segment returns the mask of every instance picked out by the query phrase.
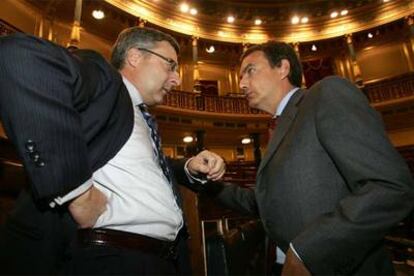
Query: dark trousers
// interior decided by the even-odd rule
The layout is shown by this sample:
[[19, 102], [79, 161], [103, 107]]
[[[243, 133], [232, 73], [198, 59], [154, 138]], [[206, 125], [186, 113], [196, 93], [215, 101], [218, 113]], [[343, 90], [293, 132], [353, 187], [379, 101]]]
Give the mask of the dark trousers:
[[73, 249], [72, 256], [66, 265], [64, 270], [64, 274], [73, 275], [121, 275], [176, 275], [178, 272], [174, 260], [163, 258], [155, 255], [142, 252], [138, 250], [134, 250], [105, 246], [94, 245], [86, 247], [77, 247]]
[[70, 255], [64, 266], [63, 274], [72, 275], [87, 275], [92, 274], [97, 275], [191, 275], [191, 268], [187, 243], [187, 238], [179, 238], [177, 246], [177, 255], [174, 259], [162, 257], [152, 253], [148, 253], [135, 249], [130, 249], [118, 247], [114, 247], [107, 245], [80, 245], [74, 241], [71, 250]]

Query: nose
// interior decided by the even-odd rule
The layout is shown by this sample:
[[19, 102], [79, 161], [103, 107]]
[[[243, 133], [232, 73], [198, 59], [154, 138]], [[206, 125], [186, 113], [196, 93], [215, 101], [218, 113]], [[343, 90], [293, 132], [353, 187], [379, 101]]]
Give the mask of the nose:
[[172, 72], [171, 72], [169, 81], [170, 83], [173, 87], [175, 86], [179, 86], [181, 84], [181, 80], [178, 72], [176, 71]]
[[246, 93], [248, 86], [247, 87], [247, 82], [243, 76], [240, 79], [239, 87], [242, 92], [245, 93]]

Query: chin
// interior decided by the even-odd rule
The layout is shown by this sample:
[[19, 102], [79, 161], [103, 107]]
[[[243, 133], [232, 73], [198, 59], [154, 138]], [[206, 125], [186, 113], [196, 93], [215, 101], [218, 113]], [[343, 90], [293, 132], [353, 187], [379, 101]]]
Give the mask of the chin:
[[257, 103], [253, 101], [248, 101], [248, 103], [249, 107], [253, 108], [257, 108]]

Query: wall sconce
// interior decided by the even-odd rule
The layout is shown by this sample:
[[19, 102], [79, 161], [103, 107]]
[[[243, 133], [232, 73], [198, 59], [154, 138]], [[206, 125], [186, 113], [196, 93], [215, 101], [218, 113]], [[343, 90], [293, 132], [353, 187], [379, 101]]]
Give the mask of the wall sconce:
[[194, 138], [191, 136], [186, 136], [183, 138], [183, 142], [185, 143], [189, 143], [193, 142]]

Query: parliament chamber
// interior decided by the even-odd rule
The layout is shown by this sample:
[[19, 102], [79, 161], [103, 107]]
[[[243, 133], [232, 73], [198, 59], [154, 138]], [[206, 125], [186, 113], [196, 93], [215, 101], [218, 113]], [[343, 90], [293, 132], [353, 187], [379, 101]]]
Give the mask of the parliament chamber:
[[[109, 59], [112, 44], [122, 29], [134, 26], [145, 26], [155, 28], [173, 35], [180, 45], [179, 69], [181, 84], [165, 96], [163, 104], [152, 109], [160, 129], [164, 152], [168, 157], [178, 159], [191, 156], [206, 148], [225, 158], [227, 169], [223, 180], [251, 189], [255, 188], [257, 168], [269, 140], [269, 115], [250, 107], [239, 87], [239, 58], [247, 47], [270, 40], [283, 41], [291, 44], [300, 58], [304, 72], [302, 88], [309, 87], [326, 76], [337, 75], [348, 79], [360, 88], [372, 107], [382, 116], [389, 139], [405, 160], [414, 176], [414, 2], [409, 0], [303, 1], [186, 1], [191, 11], [185, 11], [181, 1], [127, 0], [1, 0], [0, 5], [0, 36], [21, 32], [38, 36], [65, 47], [94, 49]], [[193, 275], [270, 275], [275, 248], [266, 236], [260, 220], [225, 208], [201, 193], [196, 193], [184, 187], [180, 189], [184, 203], [184, 211], [190, 236], [188, 241]], [[31, 189], [19, 157], [2, 129], [0, 139], [0, 224], [4, 224], [21, 189]], [[414, 212], [386, 235], [386, 244], [399, 275], [414, 275]]]

